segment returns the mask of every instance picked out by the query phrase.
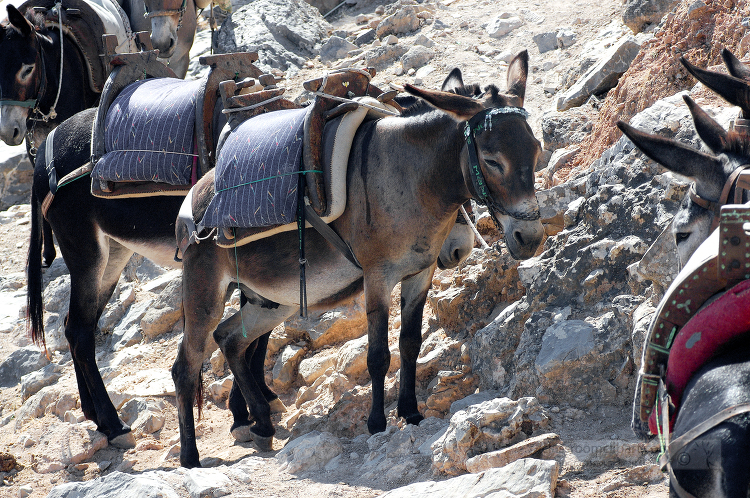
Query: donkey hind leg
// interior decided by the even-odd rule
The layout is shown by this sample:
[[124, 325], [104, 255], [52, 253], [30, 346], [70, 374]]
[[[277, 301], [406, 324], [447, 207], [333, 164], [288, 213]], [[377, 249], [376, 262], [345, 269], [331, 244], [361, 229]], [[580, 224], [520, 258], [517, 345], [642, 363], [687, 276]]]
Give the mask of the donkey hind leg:
[[388, 371], [390, 363], [390, 352], [388, 346], [388, 325], [390, 298], [390, 293], [394, 286], [386, 283], [382, 275], [372, 276], [365, 271], [364, 286], [368, 329], [368, 342], [367, 365], [371, 379], [372, 395], [372, 404], [367, 423], [368, 429], [371, 434], [382, 432], [386, 429], [387, 422], [384, 412], [384, 391], [385, 377]]
[[[252, 357], [255, 352], [249, 348], [257, 348], [257, 339], [268, 334], [269, 330], [281, 323], [295, 312], [296, 308], [291, 306], [270, 307], [266, 302], [260, 300], [246, 303], [239, 312], [221, 324], [214, 333], [214, 339], [220, 347], [235, 377], [235, 384], [241, 393], [254, 423], [248, 425], [249, 419], [243, 420], [239, 418], [242, 411], [237, 408], [238, 403], [235, 397], [233, 414], [236, 417], [231, 432], [234, 438], [242, 442], [252, 439], [261, 450], [269, 452], [272, 448], [272, 438], [275, 432], [271, 419], [271, 408], [264, 391], [260, 385], [265, 385], [265, 381], [257, 382], [252, 366]], [[236, 316], [240, 315], [239, 326]]]
[[[282, 413], [286, 411], [286, 407], [274, 392], [267, 385], [265, 379], [265, 358], [267, 350], [268, 342], [271, 332], [267, 332], [260, 337], [249, 346], [245, 353], [245, 360], [252, 372], [253, 378], [266, 399], [269, 403], [272, 413]], [[232, 428], [233, 434], [236, 427], [245, 426], [249, 426], [253, 421], [249, 414], [245, 400], [240, 391], [237, 383], [233, 383], [229, 396], [228, 403], [228, 407], [233, 415], [234, 421]], [[249, 434], [246, 439], [235, 438], [241, 441], [249, 440]], [[238, 432], [237, 436], [243, 437]]]
[[42, 267], [47, 268], [52, 264], [56, 256], [56, 250], [54, 245], [54, 241], [52, 229], [46, 218], [43, 218], [42, 222], [43, 234], [43, 258]]
[[431, 267], [402, 281], [401, 297], [402, 326], [400, 331], [399, 346], [401, 362], [400, 375], [400, 383], [398, 403], [398, 415], [405, 419], [407, 423], [417, 425], [425, 418], [420, 414], [416, 397], [416, 363], [421, 348], [422, 338], [421, 334], [423, 311], [427, 295], [431, 284], [434, 267]]
[[[123, 448], [133, 447], [135, 442], [129, 428], [119, 417], [109, 397], [98, 369], [95, 358], [95, 333], [98, 320], [115, 287], [119, 275], [133, 252], [110, 239], [107, 258], [102, 256], [103, 251], [92, 259], [84, 258], [85, 262], [79, 266], [70, 260], [71, 286], [70, 308], [65, 332], [74, 362], [82, 409], [86, 417], [94, 421], [98, 430], [107, 436], [112, 445]], [[99, 259], [100, 264], [91, 264], [92, 260]], [[97, 303], [96, 308], [90, 303]]]

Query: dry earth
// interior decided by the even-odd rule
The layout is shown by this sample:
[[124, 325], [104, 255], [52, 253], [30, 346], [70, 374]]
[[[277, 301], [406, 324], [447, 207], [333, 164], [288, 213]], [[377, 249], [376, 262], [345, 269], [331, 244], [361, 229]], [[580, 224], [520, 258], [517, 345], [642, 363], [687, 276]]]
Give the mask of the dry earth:
[[[542, 89], [542, 77], [552, 71], [564, 72], [577, 64], [585, 43], [613, 20], [619, 19], [622, 6], [619, 1], [586, 0], [571, 2], [552, 0], [507, 0], [501, 4], [494, 0], [447, 0], [435, 17], [452, 26], [442, 37], [435, 36], [437, 32], [422, 31], [437, 42], [437, 55], [429, 64], [437, 69], [423, 79], [423, 86], [437, 88], [452, 67], [461, 67], [466, 82], [496, 83], [503, 89], [506, 64], [485, 62], [476, 51], [479, 44], [488, 43], [503, 51], [529, 50], [532, 68], [527, 91], [526, 104], [535, 134], [541, 139], [541, 117], [544, 111], [554, 109], [554, 99]], [[246, 488], [232, 490], [233, 496], [336, 497], [365, 497], [378, 495], [384, 490], [347, 473], [346, 468], [332, 472], [323, 471], [296, 476], [280, 470], [273, 453], [259, 453], [252, 444], [236, 444], [228, 434], [230, 415], [226, 408], [209, 402], [199, 425], [202, 435], [197, 442], [201, 454], [231, 464], [251, 454], [261, 458], [253, 459]], [[587, 466], [580, 463], [571, 442], [584, 439], [608, 439], [635, 442], [629, 428], [629, 413], [603, 413], [593, 410], [567, 426], [556, 420], [551, 429], [561, 435], [568, 457], [558, 487], [558, 496], [656, 497], [668, 494], [664, 479], [649, 485], [636, 477], [652, 468], [653, 452], [629, 466]], [[0, 432], [0, 450], [14, 454], [24, 468], [0, 484], [0, 497], [21, 497], [22, 488], [31, 490], [31, 497], [45, 497], [51, 488], [63, 482], [89, 480], [119, 469], [134, 472], [177, 468], [177, 459], [164, 460], [165, 451], [178, 436], [174, 398], [167, 397], [166, 426], [153, 438], [141, 439], [137, 449], [124, 452], [110, 447], [99, 450], [90, 460], [52, 473], [38, 474], [32, 468], [33, 451], [24, 448], [20, 435], [6, 429]], [[20, 216], [11, 222], [0, 224], [0, 281], [24, 270], [29, 225], [28, 216]], [[157, 352], [128, 365], [133, 374], [145, 368], [169, 368], [175, 358], [179, 334], [164, 335], [154, 345]], [[556, 30], [562, 27], [573, 27], [578, 41], [570, 48], [540, 54], [531, 38], [534, 34]], [[501, 40], [491, 39], [481, 27], [489, 18], [502, 11], [521, 14], [528, 22]], [[335, 28], [354, 31], [356, 14], [374, 12], [377, 3], [360, 2], [358, 6], [346, 7], [329, 19]], [[317, 60], [284, 82], [292, 96], [297, 94], [303, 80], [318, 76], [327, 68]], [[22, 328], [0, 328], [0, 362], [24, 341], [18, 338]], [[0, 389], [0, 414], [8, 413], [21, 404], [20, 387]], [[396, 76], [394, 66], [380, 72], [373, 82], [379, 85], [413, 83], [413, 76]], [[24, 433], [39, 439], [49, 427], [51, 420], [41, 417], [24, 429]], [[77, 393], [72, 368], [68, 367], [59, 383], [64, 392]], [[289, 435], [280, 430], [274, 449], [280, 449]], [[0, 303], [6, 309], [21, 305], [19, 301]], [[293, 394], [287, 394], [282, 400], [291, 404]], [[408, 43], [415, 35], [403, 37], [400, 43]], [[389, 483], [388, 489], [407, 483]], [[366, 450], [345, 447], [346, 452]], [[0, 323], [8, 322], [0, 313]]]

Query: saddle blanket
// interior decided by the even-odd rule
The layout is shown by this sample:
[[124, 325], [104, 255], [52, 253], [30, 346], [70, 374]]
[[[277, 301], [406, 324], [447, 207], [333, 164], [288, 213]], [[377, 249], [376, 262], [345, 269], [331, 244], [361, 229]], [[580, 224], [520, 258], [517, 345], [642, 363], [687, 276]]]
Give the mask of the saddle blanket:
[[115, 182], [156, 182], [188, 186], [195, 183], [197, 171], [197, 157], [195, 140], [196, 102], [204, 80], [182, 80], [174, 78], [154, 78], [135, 82], [125, 87], [115, 99], [107, 112], [105, 124], [105, 153], [92, 170], [92, 179]]
[[259, 115], [244, 122], [229, 135], [218, 154], [215, 170], [215, 194], [209, 205], [201, 223], [207, 227], [238, 228], [263, 227], [293, 223], [296, 219], [298, 187], [304, 132], [303, 127], [307, 108], [276, 111]]

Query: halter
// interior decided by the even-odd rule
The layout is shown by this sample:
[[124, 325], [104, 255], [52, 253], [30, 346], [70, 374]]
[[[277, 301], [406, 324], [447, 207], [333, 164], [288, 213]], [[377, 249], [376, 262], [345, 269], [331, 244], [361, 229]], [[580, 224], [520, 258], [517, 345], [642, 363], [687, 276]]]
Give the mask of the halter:
[[[11, 105], [32, 108], [28, 120], [46, 122], [53, 120], [57, 117], [56, 109], [61, 93], [64, 65], [64, 38], [62, 18], [62, 6], [59, 1], [54, 7], [58, 13], [58, 23], [60, 34], [60, 73], [57, 92], [55, 99], [48, 113], [42, 112], [39, 106], [46, 90], [47, 79], [46, 72], [46, 66], [42, 47], [37, 38], [42, 36], [35, 30], [35, 40], [37, 41], [39, 58], [41, 62], [41, 76], [40, 83], [37, 90], [37, 97], [33, 99], [28, 99], [24, 101], [20, 101], [5, 99], [0, 99], [0, 106], [5, 105]], [[33, 126], [27, 129], [26, 138], [30, 148], [31, 155], [35, 157], [36, 151], [33, 141]]]
[[518, 220], [533, 221], [540, 219], [540, 211], [536, 209], [530, 213], [514, 213], [509, 211], [491, 197], [484, 174], [482, 173], [476, 141], [476, 136], [492, 128], [497, 122], [513, 116], [519, 116], [526, 120], [529, 115], [525, 109], [516, 107], [503, 107], [497, 108], [485, 109], [466, 121], [464, 127], [464, 137], [467, 145], [471, 183], [476, 194], [475, 200], [482, 205], [486, 205], [496, 226], [500, 228], [501, 226], [495, 215], [494, 211]]
[[155, 17], [159, 17], [176, 15], [180, 16], [178, 18], [177, 30], [179, 31], [182, 25], [183, 16], [186, 11], [187, 4], [187, 0], [182, 0], [182, 3], [179, 9], [167, 9], [150, 12], [148, 6], [146, 2], [144, 2], [144, 18], [151, 19]]
[[718, 201], [714, 201], [700, 196], [695, 189], [695, 183], [691, 184], [689, 192], [689, 196], [692, 202], [714, 214], [710, 231], [712, 231], [719, 225], [721, 207], [729, 203], [729, 194], [734, 187], [734, 204], [742, 204], [743, 192], [750, 189], [750, 164], [745, 164], [735, 169], [725, 183]]

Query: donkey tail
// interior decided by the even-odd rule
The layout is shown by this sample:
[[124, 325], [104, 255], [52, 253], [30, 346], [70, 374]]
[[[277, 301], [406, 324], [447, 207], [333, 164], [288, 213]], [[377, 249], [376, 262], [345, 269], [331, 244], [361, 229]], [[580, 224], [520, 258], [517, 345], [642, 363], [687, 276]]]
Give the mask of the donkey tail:
[[46, 350], [46, 344], [44, 334], [43, 300], [42, 293], [43, 288], [42, 269], [42, 227], [43, 219], [41, 206], [35, 189], [32, 188], [31, 205], [31, 227], [30, 240], [27, 261], [27, 322], [33, 342]]

